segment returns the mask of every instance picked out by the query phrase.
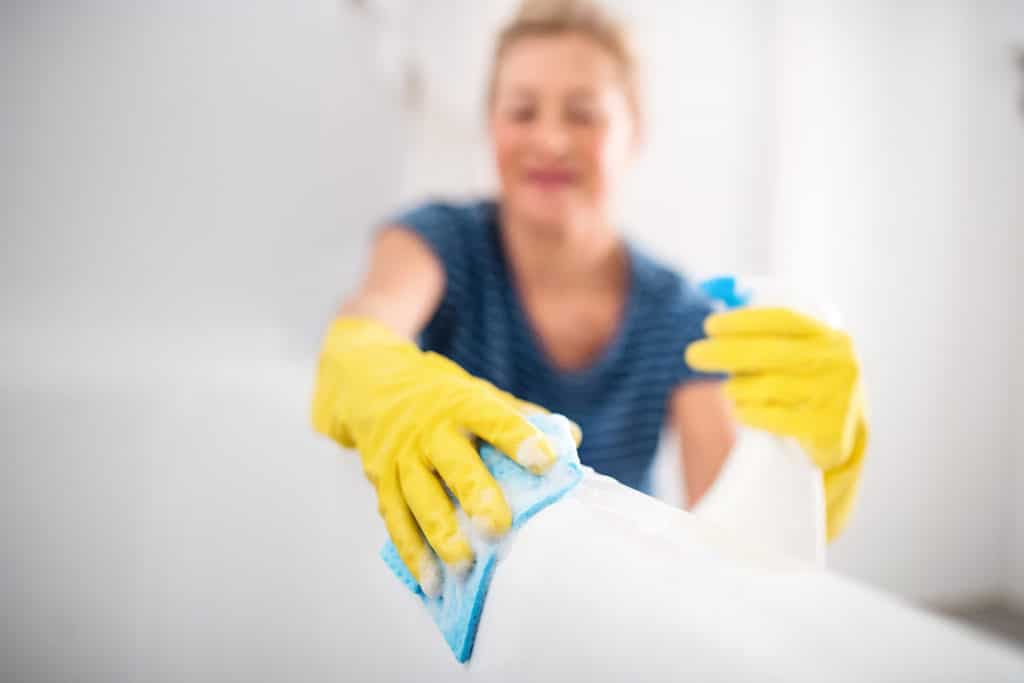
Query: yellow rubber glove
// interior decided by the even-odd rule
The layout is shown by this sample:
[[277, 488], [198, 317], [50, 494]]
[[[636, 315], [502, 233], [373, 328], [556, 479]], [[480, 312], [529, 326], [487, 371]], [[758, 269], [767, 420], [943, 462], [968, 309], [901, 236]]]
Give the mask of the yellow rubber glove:
[[795, 437], [823, 472], [828, 540], [836, 538], [846, 524], [855, 498], [868, 438], [868, 428], [858, 361], [849, 336], [811, 318], [783, 308], [747, 308], [711, 315], [705, 322], [706, 339], [691, 344], [686, 351], [687, 364], [696, 369], [711, 372], [725, 372], [731, 375], [725, 386], [726, 394], [734, 401], [739, 419], [743, 424], [781, 435]]
[[480, 458], [473, 436], [483, 439], [537, 474], [552, 466], [557, 454], [545, 435], [523, 416], [543, 409], [523, 402], [472, 375], [441, 355], [423, 351], [374, 320], [339, 317], [328, 330], [321, 353], [312, 410], [313, 427], [345, 447], [358, 449], [366, 475], [376, 489], [381, 517], [402, 560], [427, 594], [438, 595], [441, 575], [430, 547], [457, 573], [469, 569], [474, 553], [457, 523], [454, 506], [444, 487], [455, 495], [474, 524], [486, 534], [499, 535], [510, 529], [511, 514], [502, 492]]

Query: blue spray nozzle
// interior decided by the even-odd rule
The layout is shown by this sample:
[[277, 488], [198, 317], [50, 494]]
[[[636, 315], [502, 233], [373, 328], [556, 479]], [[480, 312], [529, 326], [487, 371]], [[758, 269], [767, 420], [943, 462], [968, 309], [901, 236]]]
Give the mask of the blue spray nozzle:
[[731, 309], [741, 307], [749, 303], [752, 294], [749, 290], [737, 288], [737, 280], [735, 276], [718, 276], [702, 281], [699, 286], [702, 292], [713, 301], [720, 303], [727, 309]]

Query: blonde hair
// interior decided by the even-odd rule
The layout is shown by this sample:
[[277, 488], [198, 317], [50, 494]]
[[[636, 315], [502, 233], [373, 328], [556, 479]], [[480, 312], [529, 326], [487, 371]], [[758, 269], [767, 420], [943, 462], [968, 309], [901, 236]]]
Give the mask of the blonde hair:
[[572, 33], [589, 38], [603, 48], [618, 64], [627, 101], [634, 119], [634, 125], [638, 134], [643, 130], [644, 124], [640, 78], [640, 67], [628, 26], [621, 18], [614, 16], [596, 0], [524, 0], [515, 16], [498, 34], [492, 60], [487, 93], [487, 105], [492, 107], [495, 97], [498, 73], [502, 57], [512, 45], [522, 38]]

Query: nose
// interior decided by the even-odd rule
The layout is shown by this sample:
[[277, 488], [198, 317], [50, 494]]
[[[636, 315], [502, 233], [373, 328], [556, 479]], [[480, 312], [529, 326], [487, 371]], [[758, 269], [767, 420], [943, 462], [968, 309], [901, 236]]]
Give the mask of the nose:
[[550, 113], [538, 118], [535, 130], [534, 141], [538, 149], [546, 155], [560, 157], [565, 155], [569, 149], [570, 133], [567, 126], [560, 116]]

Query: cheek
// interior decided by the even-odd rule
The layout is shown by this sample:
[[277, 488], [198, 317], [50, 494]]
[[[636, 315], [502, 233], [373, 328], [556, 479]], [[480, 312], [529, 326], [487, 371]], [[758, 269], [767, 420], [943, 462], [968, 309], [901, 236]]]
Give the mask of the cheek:
[[522, 136], [516, 127], [498, 122], [491, 125], [493, 149], [496, 164], [501, 175], [506, 176], [514, 169], [521, 154], [522, 142]]
[[592, 190], [602, 193], [612, 185], [623, 169], [626, 160], [625, 147], [615, 134], [610, 129], [605, 128], [593, 131], [582, 140], [580, 146], [581, 156], [586, 159], [588, 170], [589, 184]]

